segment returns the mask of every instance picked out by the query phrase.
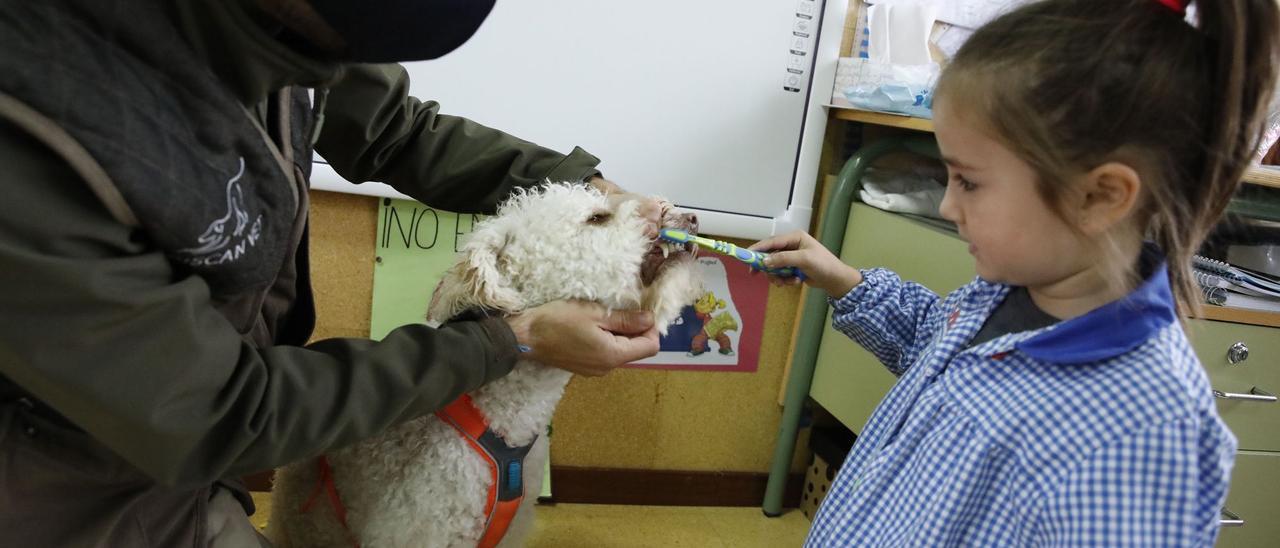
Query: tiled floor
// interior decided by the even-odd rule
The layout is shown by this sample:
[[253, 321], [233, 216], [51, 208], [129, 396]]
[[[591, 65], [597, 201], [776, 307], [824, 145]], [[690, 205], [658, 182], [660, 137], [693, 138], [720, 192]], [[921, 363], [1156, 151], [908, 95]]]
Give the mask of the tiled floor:
[[[765, 518], [759, 508], [613, 506], [607, 505], [558, 504], [537, 506], [538, 523], [526, 543], [527, 548], [575, 548], [688, 547], [707, 548], [794, 547], [802, 544], [809, 525], [808, 520], [797, 510], [789, 511], [779, 518]], [[254, 493], [259, 510], [252, 519], [260, 528], [271, 515], [267, 497], [260, 493]]]

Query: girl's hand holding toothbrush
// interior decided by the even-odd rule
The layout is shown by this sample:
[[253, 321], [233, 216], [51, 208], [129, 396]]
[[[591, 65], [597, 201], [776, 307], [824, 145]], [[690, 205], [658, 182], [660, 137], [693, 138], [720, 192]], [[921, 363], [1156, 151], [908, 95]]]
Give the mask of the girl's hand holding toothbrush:
[[[803, 282], [810, 286], [824, 291], [834, 298], [842, 297], [862, 281], [862, 275], [857, 269], [844, 263], [807, 232], [797, 231], [757, 242], [750, 246], [750, 250], [768, 253], [765, 263], [768, 268], [796, 267], [803, 271], [806, 277]], [[801, 283], [800, 279], [792, 277], [784, 278], [770, 275], [770, 281], [775, 285], [793, 285]]]

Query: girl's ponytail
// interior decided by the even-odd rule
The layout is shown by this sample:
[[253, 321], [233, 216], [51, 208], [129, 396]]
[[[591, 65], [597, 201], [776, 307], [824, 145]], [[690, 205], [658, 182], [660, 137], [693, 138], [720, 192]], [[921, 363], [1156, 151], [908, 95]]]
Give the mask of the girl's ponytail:
[[[1190, 188], [1184, 189], [1187, 226], [1169, 226], [1157, 221], [1155, 238], [1168, 255], [1173, 285], [1181, 298], [1197, 293], [1187, 265], [1203, 240], [1223, 214], [1260, 142], [1267, 109], [1277, 82], [1277, 64], [1280, 60], [1280, 6], [1276, 0], [1208, 0], [1196, 2], [1199, 31], [1202, 35], [1210, 79], [1205, 113], [1203, 166], [1189, 178]], [[1199, 298], [1182, 304], [1195, 307]]]

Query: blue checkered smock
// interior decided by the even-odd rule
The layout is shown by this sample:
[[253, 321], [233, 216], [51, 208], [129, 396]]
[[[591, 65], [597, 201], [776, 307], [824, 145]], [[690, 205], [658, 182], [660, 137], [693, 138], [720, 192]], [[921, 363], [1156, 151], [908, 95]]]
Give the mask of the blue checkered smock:
[[968, 349], [968, 343], [1011, 288], [977, 279], [943, 299], [919, 284], [905, 282], [886, 269], [864, 271], [865, 282], [834, 302], [834, 326], [872, 352], [900, 378], [866, 423], [814, 520], [806, 546], [1208, 546], [1215, 541], [1237, 442], [1217, 415], [1207, 378], [1175, 316], [1165, 265], [1161, 262], [1150, 277], [1129, 296], [1081, 316], [1038, 330], [1007, 334]]

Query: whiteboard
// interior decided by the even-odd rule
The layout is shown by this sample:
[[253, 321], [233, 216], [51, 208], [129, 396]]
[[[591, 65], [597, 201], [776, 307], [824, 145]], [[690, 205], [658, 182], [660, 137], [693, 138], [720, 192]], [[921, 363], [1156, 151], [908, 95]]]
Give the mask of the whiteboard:
[[[629, 191], [665, 196], [680, 207], [697, 212], [704, 233], [753, 239], [808, 226], [826, 120], [825, 103], [832, 89], [846, 3], [840, 0], [652, 0], [645, 2], [614, 2], [595, 0], [500, 0], [479, 30], [464, 46], [440, 59], [406, 64], [415, 97], [441, 102], [441, 113], [463, 116], [564, 153], [579, 145], [601, 159], [600, 171]], [[326, 165], [316, 164], [312, 188], [403, 198], [386, 184], [351, 185]]]

